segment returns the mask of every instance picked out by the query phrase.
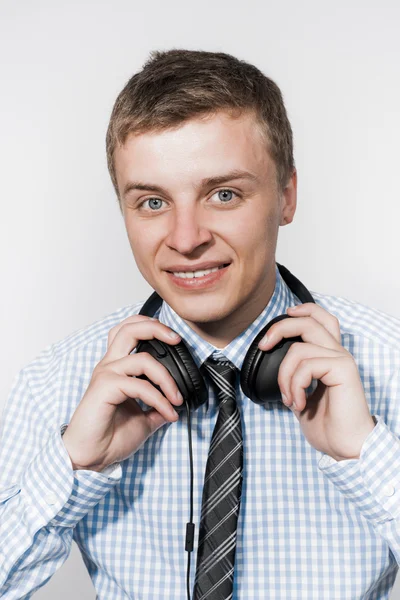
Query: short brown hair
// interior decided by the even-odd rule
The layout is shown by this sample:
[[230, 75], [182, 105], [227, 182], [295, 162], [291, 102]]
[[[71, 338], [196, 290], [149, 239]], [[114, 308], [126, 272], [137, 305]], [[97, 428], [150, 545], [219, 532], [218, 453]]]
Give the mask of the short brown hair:
[[214, 113], [219, 110], [229, 110], [240, 115], [243, 110], [253, 110], [268, 140], [268, 150], [275, 163], [279, 190], [284, 190], [294, 170], [292, 129], [285, 108], [281, 91], [274, 82], [253, 65], [226, 53], [179, 49], [172, 49], [167, 51], [153, 51], [140, 72], [133, 75], [119, 94], [113, 108], [106, 136], [106, 145], [108, 169], [121, 207], [115, 172], [114, 153], [117, 144], [123, 145], [129, 134], [166, 129], [198, 116]]

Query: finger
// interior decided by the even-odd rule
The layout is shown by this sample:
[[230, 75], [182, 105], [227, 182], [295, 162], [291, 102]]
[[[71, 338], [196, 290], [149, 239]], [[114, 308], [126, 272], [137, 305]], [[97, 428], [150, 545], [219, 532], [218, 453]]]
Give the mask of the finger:
[[150, 408], [149, 410], [144, 413], [145, 417], [147, 421], [150, 432], [151, 435], [156, 431], [163, 425], [167, 422], [162, 415], [154, 408]]
[[140, 340], [158, 339], [170, 344], [175, 344], [180, 341], [181, 337], [170, 328], [156, 320], [147, 319], [136, 322], [130, 322], [126, 323], [120, 327], [102, 360], [103, 365], [128, 355], [137, 345]]
[[108, 347], [110, 346], [114, 339], [117, 333], [121, 328], [124, 325], [128, 323], [133, 323], [141, 321], [151, 321], [158, 320], [151, 317], [144, 315], [136, 314], [138, 315], [132, 315], [128, 317], [110, 329], [108, 333]]
[[[148, 436], [152, 434], [163, 425], [169, 421], [159, 412], [153, 407], [149, 407], [148, 410], [143, 410], [136, 400], [133, 398], [127, 398], [126, 404], [128, 404], [128, 408], [132, 415], [136, 417], [136, 423], [140, 423], [137, 419], [139, 417], [142, 421], [144, 423], [144, 427], [148, 430]], [[137, 427], [135, 424], [135, 431]]]
[[[117, 375], [115, 377], [115, 383], [125, 396], [133, 399], [138, 398], [144, 402], [147, 405], [154, 408], [163, 415], [164, 418], [169, 421], [177, 421], [179, 416], [171, 405], [167, 398], [162, 395], [150, 382], [140, 379]], [[126, 400], [118, 400], [116, 404], [120, 404]]]
[[304, 410], [307, 401], [305, 391], [310, 384], [313, 378], [321, 380], [323, 384], [328, 387], [341, 386], [344, 384], [350, 361], [349, 357], [341, 355], [336, 357], [331, 357], [325, 358], [317, 357], [306, 359], [300, 362], [291, 380], [290, 393], [295, 404], [295, 408], [300, 411]]
[[309, 302], [309, 303], [300, 304], [293, 307], [289, 307], [286, 312], [291, 316], [297, 317], [298, 316], [310, 316], [326, 328], [336, 340], [341, 344], [341, 339], [340, 324], [338, 318], [324, 309], [320, 305]]
[[284, 319], [274, 324], [267, 332], [267, 339], [264, 337], [259, 343], [258, 347], [262, 350], [268, 350], [272, 348], [284, 338], [300, 336], [304, 342], [308, 342], [329, 348], [338, 349], [343, 347], [340, 344], [328, 330], [320, 323], [311, 317], [298, 317], [292, 318]]
[[[168, 422], [163, 415], [154, 408], [149, 406], [148, 410], [143, 410], [137, 401], [133, 398], [128, 397], [125, 403], [129, 411], [135, 418], [135, 422], [139, 424], [138, 418], [142, 420], [145, 424], [146, 429], [148, 429], [149, 436], [153, 433], [164, 424]], [[136, 424], [135, 427], [136, 430]]]
[[322, 357], [330, 357], [335, 358], [341, 355], [339, 351], [309, 343], [294, 342], [290, 347], [279, 368], [278, 377], [278, 384], [282, 394], [286, 396], [287, 400], [287, 406], [291, 406], [295, 398], [293, 397], [291, 392], [292, 384], [292, 379], [299, 366], [300, 363], [306, 359]]
[[154, 383], [160, 387], [165, 395], [171, 403], [178, 405], [182, 404], [183, 400], [176, 383], [174, 379], [164, 365], [158, 362], [156, 359], [146, 352], [142, 352], [134, 355], [129, 355], [108, 364], [107, 368], [111, 369], [116, 373], [120, 375], [132, 376], [145, 375]]

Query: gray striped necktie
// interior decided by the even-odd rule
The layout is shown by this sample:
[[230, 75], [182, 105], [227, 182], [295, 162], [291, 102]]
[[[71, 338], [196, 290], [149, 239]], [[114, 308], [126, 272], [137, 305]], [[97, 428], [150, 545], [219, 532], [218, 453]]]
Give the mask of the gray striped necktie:
[[204, 364], [208, 374], [218, 388], [219, 412], [210, 445], [205, 474], [200, 522], [196, 572], [194, 587], [193, 600], [228, 600], [232, 598], [236, 542], [237, 523], [240, 506], [242, 483], [243, 457], [243, 445], [240, 413], [236, 403], [235, 387], [236, 377], [236, 369], [230, 361], [217, 362], [209, 358]]

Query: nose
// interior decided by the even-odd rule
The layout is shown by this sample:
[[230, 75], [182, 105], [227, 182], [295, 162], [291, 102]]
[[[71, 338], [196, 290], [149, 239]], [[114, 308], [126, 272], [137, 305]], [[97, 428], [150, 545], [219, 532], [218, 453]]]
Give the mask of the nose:
[[181, 254], [191, 254], [200, 246], [204, 245], [212, 240], [212, 235], [208, 228], [205, 226], [204, 219], [200, 219], [199, 213], [195, 206], [186, 206], [179, 208], [175, 208], [172, 215], [167, 236], [165, 242], [170, 248], [175, 250]]

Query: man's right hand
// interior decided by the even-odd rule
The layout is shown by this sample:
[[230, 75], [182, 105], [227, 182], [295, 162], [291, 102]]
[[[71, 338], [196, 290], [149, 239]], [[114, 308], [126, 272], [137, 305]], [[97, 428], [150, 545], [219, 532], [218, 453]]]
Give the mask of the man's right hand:
[[[76, 409], [62, 438], [71, 460], [74, 470], [85, 469], [100, 471], [110, 464], [124, 460], [139, 449], [148, 438], [165, 423], [177, 421], [179, 417], [170, 404], [180, 405], [183, 401], [176, 384], [166, 368], [145, 352], [130, 354], [140, 340], [158, 339], [172, 345], [178, 343], [181, 338], [168, 327], [157, 320], [143, 315], [135, 315], [125, 319], [109, 331], [107, 352], [94, 369], [90, 383], [82, 399]], [[134, 376], [145, 375], [162, 389], [164, 396], [148, 381]], [[138, 398], [151, 407], [148, 411], [143, 411], [134, 398]]]

